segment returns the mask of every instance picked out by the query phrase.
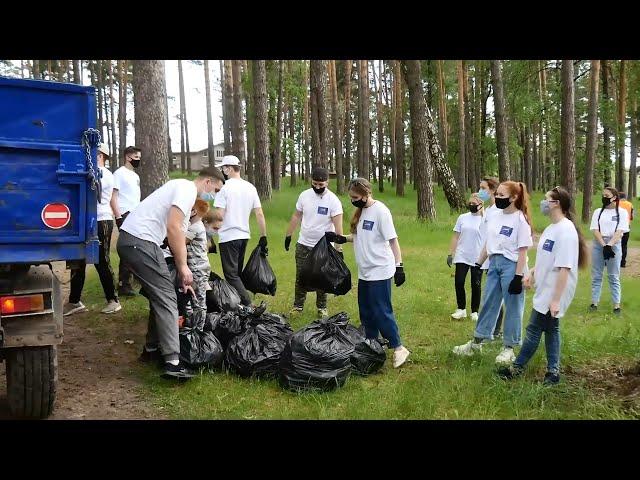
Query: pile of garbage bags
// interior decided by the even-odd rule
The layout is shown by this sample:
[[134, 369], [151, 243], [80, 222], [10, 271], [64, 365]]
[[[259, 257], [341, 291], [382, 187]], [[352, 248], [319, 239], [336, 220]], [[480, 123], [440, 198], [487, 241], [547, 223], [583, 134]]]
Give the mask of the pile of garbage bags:
[[300, 273], [300, 283], [309, 291], [313, 291], [317, 290], [336, 295], [344, 295], [352, 289], [351, 273], [343, 259], [337, 251], [330, 244], [324, 235], [308, 254], [305, 260]]

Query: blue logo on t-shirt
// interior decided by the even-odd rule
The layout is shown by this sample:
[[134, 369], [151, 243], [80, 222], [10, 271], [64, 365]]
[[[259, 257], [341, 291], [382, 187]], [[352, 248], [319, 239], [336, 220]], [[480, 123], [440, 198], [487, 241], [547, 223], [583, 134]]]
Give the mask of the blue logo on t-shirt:
[[328, 213], [328, 207], [325, 207], [319, 206], [318, 205], [317, 214], [323, 215], [327, 215]]
[[362, 229], [371, 231], [373, 230], [374, 222], [372, 221], [364, 220]]
[[552, 251], [555, 243], [555, 241], [548, 239], [544, 242], [543, 246], [543, 250], [550, 252]]
[[513, 228], [511, 227], [506, 226], [502, 226], [500, 232], [501, 235], [506, 235], [504, 236], [510, 237], [513, 231]]

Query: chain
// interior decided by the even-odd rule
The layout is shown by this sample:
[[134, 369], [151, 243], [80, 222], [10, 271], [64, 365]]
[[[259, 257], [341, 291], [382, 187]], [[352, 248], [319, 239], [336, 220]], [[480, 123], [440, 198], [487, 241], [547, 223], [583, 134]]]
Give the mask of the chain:
[[87, 162], [89, 171], [89, 176], [91, 180], [91, 189], [95, 191], [98, 188], [97, 181], [98, 176], [94, 167], [93, 161], [91, 155], [91, 148], [97, 147], [101, 142], [101, 134], [97, 129], [89, 128], [83, 132], [82, 144], [84, 145], [85, 149], [85, 153], [87, 158]]

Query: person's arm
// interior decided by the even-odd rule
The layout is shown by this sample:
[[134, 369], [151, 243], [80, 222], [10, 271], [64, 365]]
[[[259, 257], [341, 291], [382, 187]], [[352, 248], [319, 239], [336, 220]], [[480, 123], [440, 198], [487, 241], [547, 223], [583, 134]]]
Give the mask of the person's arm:
[[516, 271], [515, 274], [521, 276], [523, 275], [524, 270], [526, 266], [526, 260], [528, 247], [520, 247], [518, 250], [518, 259], [516, 267]]
[[224, 208], [216, 207], [217, 211], [221, 216], [224, 222], [225, 212], [226, 214], [226, 209]]
[[300, 225], [302, 217], [302, 212], [296, 209], [291, 218], [288, 228], [286, 232], [286, 236], [288, 237], [292, 236], [292, 235], [298, 227]]
[[449, 255], [454, 255], [456, 251], [458, 242], [459, 240], [460, 233], [458, 232], [454, 232], [454, 233], [451, 240], [449, 248]]
[[175, 261], [176, 269], [180, 277], [183, 289], [185, 289], [193, 283], [193, 275], [187, 265], [187, 255], [185, 239], [185, 235], [183, 230], [184, 214], [180, 208], [172, 206], [168, 216], [167, 233], [168, 242]]
[[260, 231], [262, 237], [266, 237], [267, 233], [266, 230], [266, 222], [265, 217], [263, 211], [261, 207], [257, 207], [259, 208], [254, 208], [254, 211], [256, 218]]
[[535, 286], [535, 276], [534, 278], [535, 270], [535, 266], [529, 270], [529, 275], [524, 277], [523, 282], [524, 287], [527, 288], [531, 288]]
[[[339, 214], [333, 217], [332, 218], [332, 222], [334, 226], [335, 230], [336, 235], [343, 235], [343, 214]], [[342, 248], [339, 244], [335, 244], [335, 247], [338, 252], [342, 252]]]
[[605, 242], [602, 236], [600, 231], [596, 230], [592, 230], [593, 234], [595, 238], [601, 246], [605, 247]]
[[482, 249], [480, 253], [480, 255], [477, 261], [477, 264], [482, 265], [483, 265], [486, 260], [488, 256], [486, 245], [486, 241], [485, 244]]
[[402, 263], [402, 258], [401, 251], [398, 239], [397, 237], [390, 240], [389, 239], [389, 244], [393, 253], [395, 260], [396, 266], [397, 266]]
[[118, 204], [118, 193], [119, 193], [118, 189], [113, 188], [112, 195], [110, 203], [111, 208], [113, 213], [116, 220], [120, 218], [121, 216], [121, 212], [119, 211]]
[[565, 289], [567, 285], [569, 276], [570, 269], [565, 267], [561, 267], [557, 270], [559, 270], [553, 297], [549, 306], [550, 310], [551, 316], [555, 318], [558, 314], [560, 309], [560, 300]]
[[608, 245], [613, 246], [618, 243], [622, 239], [624, 232], [621, 230], [616, 230], [616, 231], [611, 239], [608, 243]]

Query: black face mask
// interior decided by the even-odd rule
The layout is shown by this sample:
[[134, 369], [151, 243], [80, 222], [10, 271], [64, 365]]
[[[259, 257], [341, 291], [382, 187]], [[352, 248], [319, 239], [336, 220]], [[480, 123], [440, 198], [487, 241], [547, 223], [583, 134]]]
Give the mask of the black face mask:
[[225, 180], [225, 181], [229, 179], [228, 175], [225, 172], [224, 174], [224, 170], [222, 170], [222, 174]]
[[510, 206], [512, 202], [509, 198], [502, 198], [496, 197], [495, 200], [495, 206], [500, 209], [505, 209]]
[[468, 208], [471, 213], [477, 213], [479, 209], [479, 205], [475, 204], [468, 204]]
[[136, 169], [138, 168], [140, 164], [140, 160], [131, 160], [130, 162], [133, 168]]
[[366, 200], [362, 199], [358, 200], [352, 200], [351, 202], [354, 207], [359, 208], [365, 208], [366, 202], [367, 204]]
[[312, 186], [313, 191], [317, 194], [320, 195], [325, 192], [326, 187], [318, 188]]
[[602, 199], [602, 203], [603, 207], [606, 207], [610, 205], [612, 198], [603, 196]]

